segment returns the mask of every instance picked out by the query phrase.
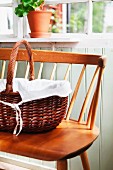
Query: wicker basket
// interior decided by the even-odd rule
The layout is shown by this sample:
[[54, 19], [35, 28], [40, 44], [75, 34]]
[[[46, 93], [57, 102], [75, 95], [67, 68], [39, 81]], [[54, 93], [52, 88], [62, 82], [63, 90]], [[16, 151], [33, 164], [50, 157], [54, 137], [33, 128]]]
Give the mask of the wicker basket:
[[[68, 97], [67, 97], [51, 96], [53, 97], [49, 97], [41, 99], [35, 100], [21, 104], [19, 107], [20, 107], [23, 122], [22, 131], [25, 132], [30, 133], [34, 133], [48, 131], [55, 128], [62, 120], [63, 119], [66, 112], [67, 107]], [[16, 59], [17, 53], [18, 53], [18, 49], [21, 44], [24, 44], [26, 48], [28, 54], [30, 66], [30, 80], [34, 80], [34, 68], [32, 56], [31, 48], [28, 42], [24, 40], [23, 41], [17, 42], [12, 50], [8, 67], [7, 78], [6, 90], [0, 93], [0, 100], [5, 102], [12, 103], [18, 103], [22, 100], [20, 95], [19, 92], [13, 92], [12, 84]], [[16, 125], [16, 118], [15, 120], [16, 115], [16, 111], [12, 108], [11, 107], [4, 104], [0, 103], [0, 130], [2, 131], [6, 131], [13, 132], [14, 129]]]

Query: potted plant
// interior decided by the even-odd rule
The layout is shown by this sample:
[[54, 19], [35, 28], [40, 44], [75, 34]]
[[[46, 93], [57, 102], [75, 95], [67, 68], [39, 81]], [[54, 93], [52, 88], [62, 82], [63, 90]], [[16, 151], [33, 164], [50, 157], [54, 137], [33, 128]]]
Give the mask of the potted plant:
[[29, 25], [30, 27], [31, 32], [30, 35], [33, 38], [47, 37], [50, 36], [50, 33], [48, 33], [50, 20], [52, 12], [51, 14], [51, 12], [46, 10], [42, 7], [44, 7], [44, 0], [20, 0], [20, 4], [18, 4], [18, 5], [15, 9], [15, 13], [18, 17], [22, 17], [27, 16]]

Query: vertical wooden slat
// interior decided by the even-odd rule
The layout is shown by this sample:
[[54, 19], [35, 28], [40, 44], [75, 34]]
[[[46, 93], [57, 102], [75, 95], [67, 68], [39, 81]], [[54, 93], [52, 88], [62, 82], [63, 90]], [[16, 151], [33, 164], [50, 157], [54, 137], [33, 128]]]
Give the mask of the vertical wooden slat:
[[2, 80], [4, 77], [6, 64], [6, 61], [2, 61], [2, 69], [0, 77]]
[[53, 68], [50, 78], [50, 80], [54, 80], [52, 79], [54, 78], [57, 65], [55, 62]]
[[88, 158], [86, 150], [85, 152], [84, 152], [80, 155], [83, 167], [84, 170], [90, 170], [90, 168]]
[[86, 124], [89, 128], [90, 125], [92, 113], [93, 106], [95, 97], [95, 93], [94, 93], [91, 103], [88, 115]]
[[28, 77], [30, 65], [29, 67], [29, 61], [27, 64], [25, 75], [25, 79], [29, 78]]
[[41, 77], [43, 67], [43, 63], [40, 63], [40, 66], [37, 78], [38, 79], [42, 78]]
[[98, 80], [97, 85], [97, 87], [95, 93], [95, 97], [94, 95], [95, 99], [93, 103], [93, 106], [91, 118], [91, 122], [90, 129], [92, 130], [94, 126], [95, 122], [97, 107], [98, 106], [97, 103], [98, 105], [99, 93], [101, 84], [101, 80], [104, 70], [104, 68], [100, 68]]
[[66, 116], [66, 120], [69, 120], [70, 115], [72, 111], [72, 109], [74, 105], [75, 100], [77, 96], [78, 91], [80, 86], [81, 81], [83, 77], [85, 69], [86, 69], [86, 65], [84, 65], [81, 72], [77, 83], [72, 97], [68, 111]]
[[98, 66], [95, 72], [91, 82], [88, 90], [83, 104], [79, 117], [78, 122], [82, 123], [81, 122], [85, 112], [85, 110], [87, 106], [91, 92], [94, 85], [95, 79], [99, 69], [99, 68]]
[[57, 170], [68, 170], [67, 161], [68, 160], [61, 160], [57, 161]]
[[67, 80], [71, 67], [71, 64], [69, 64], [67, 69], [66, 72], [64, 79], [65, 80]]

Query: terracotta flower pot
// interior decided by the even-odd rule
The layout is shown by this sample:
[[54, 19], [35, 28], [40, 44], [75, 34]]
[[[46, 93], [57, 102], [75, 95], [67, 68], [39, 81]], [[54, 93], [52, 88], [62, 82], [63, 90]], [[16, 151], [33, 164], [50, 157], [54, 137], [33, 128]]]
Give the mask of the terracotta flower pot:
[[31, 32], [30, 35], [32, 38], [38, 38], [43, 37], [45, 38], [50, 36], [50, 33], [48, 33], [49, 28], [50, 20], [52, 13], [49, 11], [30, 11], [27, 16], [28, 18], [28, 20]]

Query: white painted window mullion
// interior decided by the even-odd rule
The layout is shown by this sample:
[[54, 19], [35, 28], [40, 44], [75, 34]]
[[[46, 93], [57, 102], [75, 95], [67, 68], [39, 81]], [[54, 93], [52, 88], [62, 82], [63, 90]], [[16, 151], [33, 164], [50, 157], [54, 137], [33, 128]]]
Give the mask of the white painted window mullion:
[[63, 29], [63, 33], [66, 33], [67, 31], [67, 25], [66, 27], [67, 23], [67, 19], [66, 16], [67, 10], [67, 6], [68, 5], [64, 4], [62, 6], [62, 20], [63, 24], [62, 25]]
[[[7, 37], [11, 38], [16, 37], [22, 38], [23, 36], [23, 18], [20, 18], [16, 16], [14, 12], [13, 11], [13, 34], [7, 34], [7, 31], [6, 34], [2, 35], [0, 35], [0, 36], [4, 38]], [[0, 2], [0, 7], [11, 7], [13, 10], [14, 11], [14, 10], [17, 5], [17, 1], [13, 0], [12, 2], [7, 1], [7, 3], [2, 2], [1, 4]]]
[[27, 16], [23, 17], [23, 37], [27, 38], [28, 36], [29, 38], [29, 33], [31, 32], [29, 26]]
[[7, 3], [3, 4], [0, 4], [0, 7], [12, 7], [13, 5], [13, 3]]
[[87, 2], [87, 0], [45, 0], [45, 3], [48, 4], [57, 4], [62, 3], [63, 4], [68, 3], [81, 2]]
[[24, 25], [23, 30], [23, 36], [26, 37], [27, 35], [27, 31], [28, 33], [27, 29], [28, 31], [27, 18], [28, 17], [24, 17], [23, 20], [23, 27]]
[[[24, 28], [23, 22], [23, 18], [17, 17], [14, 13], [13, 17], [14, 23], [13, 27], [14, 31], [14, 36], [18, 37], [19, 38], [23, 38], [23, 26]], [[16, 3], [20, 1], [18, 0], [17, 2], [14, 0], [13, 0], [14, 4], [13, 6], [13, 10], [14, 10], [18, 3]]]
[[91, 34], [92, 32], [92, 25], [93, 11], [93, 4], [92, 0], [89, 0], [88, 3], [88, 14], [87, 18], [88, 16], [88, 21], [87, 34]]

